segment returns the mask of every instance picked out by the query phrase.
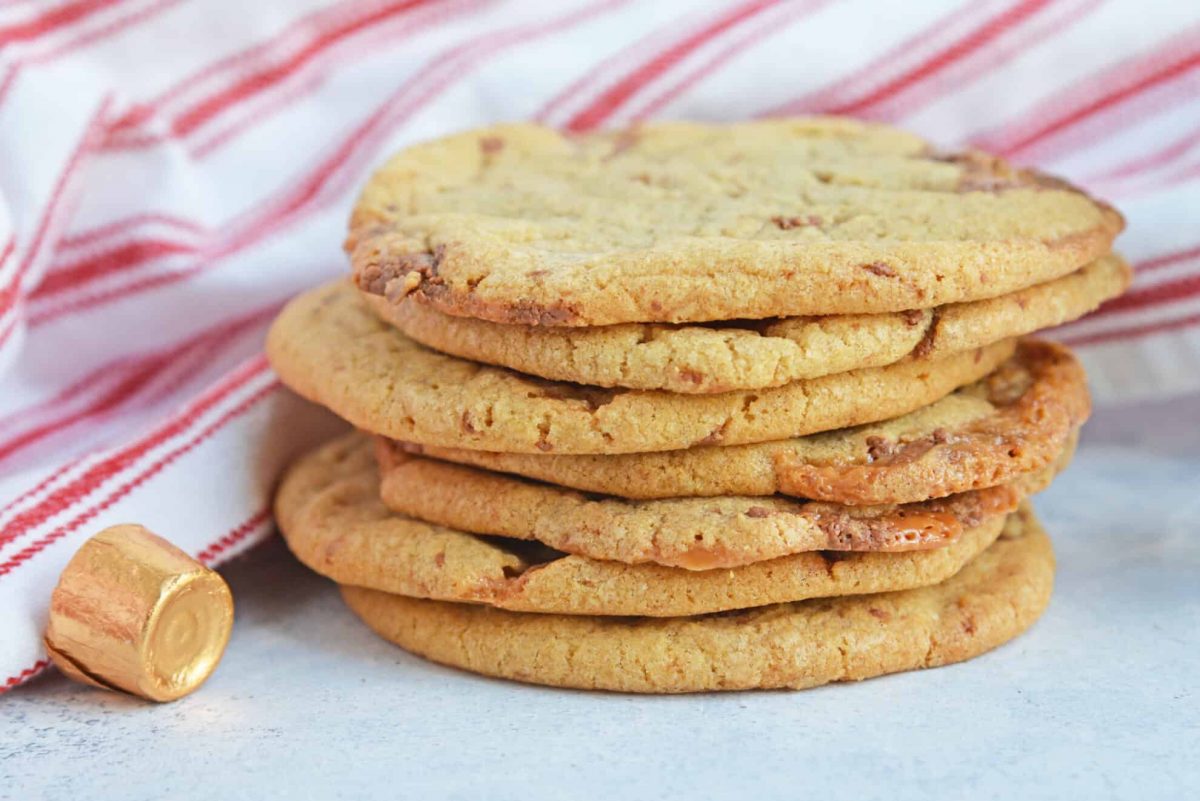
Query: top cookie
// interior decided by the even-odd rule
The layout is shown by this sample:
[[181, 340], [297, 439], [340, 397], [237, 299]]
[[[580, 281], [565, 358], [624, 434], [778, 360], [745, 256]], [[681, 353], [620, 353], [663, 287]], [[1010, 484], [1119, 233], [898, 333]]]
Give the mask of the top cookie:
[[672, 123], [573, 137], [537, 125], [505, 125], [469, 132], [405, 149], [377, 172], [366, 186], [352, 215], [347, 243], [359, 288], [397, 302], [408, 296], [447, 313], [509, 323], [577, 327], [632, 322], [678, 322], [802, 315], [891, 312], [996, 296], [1071, 272], [1106, 252], [1124, 223], [1117, 212], [1061, 181], [976, 152], [941, 156], [915, 136], [882, 126], [839, 119], [797, 119], [722, 125]]

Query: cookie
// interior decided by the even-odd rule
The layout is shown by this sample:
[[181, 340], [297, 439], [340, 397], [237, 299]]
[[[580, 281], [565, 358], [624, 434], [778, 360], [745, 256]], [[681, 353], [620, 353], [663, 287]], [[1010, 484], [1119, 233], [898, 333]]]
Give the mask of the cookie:
[[534, 125], [505, 125], [473, 131], [407, 148], [373, 175], [354, 208], [346, 244], [358, 287], [396, 303], [408, 297], [446, 313], [506, 323], [580, 327], [632, 322], [671, 322], [900, 311], [994, 297], [1068, 274], [1107, 253], [1124, 222], [1116, 211], [1064, 182], [979, 152], [939, 154], [917, 137], [890, 128], [840, 119], [792, 119], [721, 125], [659, 123], [628, 130], [572, 136]]
[[1015, 344], [1008, 341], [936, 360], [914, 361], [833, 375], [760, 391], [701, 396], [649, 391], [601, 389], [537, 379], [497, 367], [486, 366], [426, 349], [371, 314], [352, 287], [340, 282], [307, 292], [290, 302], [273, 324], [267, 340], [267, 355], [283, 382], [302, 395], [325, 406], [360, 429], [397, 439], [425, 444], [520, 453], [625, 453], [683, 449], [694, 445], [756, 442], [847, 426], [900, 415], [927, 404], [985, 375], [1010, 355]]
[[631, 564], [651, 563], [698, 571], [741, 566], [786, 555], [812, 550], [900, 552], [943, 547], [987, 515], [1011, 512], [1028, 490], [1040, 491], [1053, 476], [1034, 475], [1014, 484], [1004, 484], [919, 503], [879, 506], [852, 506], [779, 497], [732, 496], [631, 501], [610, 496], [586, 494], [552, 485], [388, 450], [381, 466], [380, 498], [389, 509], [402, 515], [470, 533], [536, 541], [565, 553]]
[[921, 358], [941, 357], [1074, 320], [1126, 290], [1132, 274], [1126, 262], [1112, 254], [1062, 278], [994, 298], [901, 313], [829, 316], [702, 325], [627, 324], [587, 328], [558, 328], [501, 324], [444, 314], [429, 306], [408, 300], [395, 305], [379, 295], [364, 295], [373, 311], [413, 339], [436, 350], [546, 378], [592, 385], [703, 394], [770, 387], [845, 371], [887, 365], [916, 353]]
[[1049, 540], [1029, 510], [1011, 516], [1000, 538], [953, 576], [936, 585], [878, 594], [820, 599], [697, 617], [654, 619], [521, 614], [475, 605], [422, 600], [354, 586], [342, 586], [342, 596], [353, 612], [382, 637], [429, 660], [487, 675], [552, 686], [628, 692], [665, 693], [808, 687], [954, 663], [980, 655], [1014, 638], [1033, 624], [1049, 602], [1054, 576], [1054, 556]]
[[903, 589], [940, 582], [952, 575], [997, 537], [1006, 514], [986, 508], [958, 538], [938, 549], [897, 553], [861, 552], [844, 554], [810, 551], [729, 569], [694, 571], [647, 563], [634, 565], [564, 554], [536, 543], [477, 535], [392, 514], [379, 500], [379, 480], [369, 453], [354, 435], [334, 442], [301, 459], [286, 475], [276, 499], [276, 517], [290, 549], [308, 567], [338, 582], [419, 597], [487, 604], [511, 610], [562, 614], [672, 616], [700, 614], [808, 598]]
[[509, 454], [393, 442], [391, 447], [444, 460], [520, 475], [575, 489], [633, 499], [782, 494], [847, 504], [911, 503], [1006, 482], [1048, 466], [1067, 446], [1073, 432], [1088, 418], [1090, 404], [1084, 370], [1067, 348], [1049, 343], [1025, 339], [1014, 356], [987, 377], [909, 414], [879, 423], [776, 441], [725, 447], [699, 447], [681, 451], [603, 456]]

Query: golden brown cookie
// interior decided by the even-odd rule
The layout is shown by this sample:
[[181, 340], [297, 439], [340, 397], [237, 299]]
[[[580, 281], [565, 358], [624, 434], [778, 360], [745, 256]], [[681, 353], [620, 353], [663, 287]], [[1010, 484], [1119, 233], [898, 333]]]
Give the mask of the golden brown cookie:
[[559, 328], [502, 324], [444, 314], [431, 306], [407, 300], [395, 305], [379, 295], [363, 294], [374, 312], [423, 345], [446, 353], [550, 379], [591, 385], [705, 394], [770, 387], [835, 373], [890, 364], [915, 353], [921, 358], [937, 358], [1064, 323], [1080, 317], [1126, 289], [1132, 275], [1129, 266], [1116, 255], [1108, 255], [1067, 276], [991, 299], [944, 305], [938, 308], [886, 314], [839, 315], [762, 321], [733, 321], [722, 324], [629, 324], [583, 328]]
[[652, 563], [696, 571], [737, 567], [795, 553], [813, 550], [899, 552], [941, 548], [988, 515], [1013, 511], [1024, 494], [1024, 486], [1004, 484], [931, 501], [900, 505], [854, 506], [777, 497], [732, 496], [631, 501], [602, 495], [590, 495], [552, 485], [388, 450], [381, 461], [380, 498], [388, 508], [404, 516], [476, 534], [536, 541], [562, 552], [631, 564]]
[[512, 610], [564, 614], [673, 616], [699, 614], [808, 598], [894, 590], [936, 583], [950, 577], [997, 536], [1006, 514], [986, 509], [960, 537], [939, 549], [898, 553], [857, 553], [805, 552], [731, 569], [692, 571], [652, 564], [631, 565], [564, 554], [536, 543], [476, 535], [407, 518], [389, 511], [379, 500], [379, 482], [373, 459], [356, 434], [333, 442], [302, 458], [286, 475], [276, 499], [276, 517], [290, 549], [310, 568], [343, 584], [355, 584], [410, 596], [488, 604]]
[[697, 617], [654, 619], [521, 614], [475, 605], [421, 600], [353, 586], [342, 586], [343, 599], [364, 622], [384, 638], [433, 661], [487, 675], [552, 686], [632, 692], [675, 693], [720, 690], [802, 688], [954, 663], [975, 657], [1017, 636], [1035, 622], [1049, 602], [1055, 572], [1051, 543], [1029, 510], [1011, 516], [1000, 538], [955, 575], [936, 585], [885, 593], [811, 600]]
[[987, 377], [919, 410], [884, 422], [777, 441], [726, 447], [699, 447], [681, 451], [618, 455], [525, 455], [396, 443], [391, 447], [467, 465], [516, 474], [572, 488], [633, 499], [782, 494], [847, 504], [910, 503], [1003, 483], [1047, 467], [1067, 446], [1073, 432], [1088, 418], [1090, 403], [1083, 368], [1065, 346], [1025, 339], [1014, 356]]
[[446, 313], [508, 323], [573, 326], [902, 311], [997, 296], [1068, 274], [1106, 253], [1124, 223], [1117, 212], [1064, 182], [981, 153], [939, 154], [917, 137], [890, 128], [840, 119], [792, 119], [721, 125], [658, 123], [627, 130], [572, 136], [534, 125], [505, 125], [473, 131], [407, 148], [380, 169], [365, 187], [352, 216], [347, 244], [358, 286], [395, 302], [411, 296]]
[[758, 391], [699, 396], [650, 391], [600, 389], [547, 381], [437, 353], [418, 345], [368, 311], [353, 288], [340, 282], [307, 292], [290, 302], [273, 324], [267, 342], [267, 354], [284, 383], [302, 395], [325, 406], [359, 428], [393, 438], [426, 444], [521, 453], [625, 453], [680, 449], [699, 444], [733, 444], [770, 440], [897, 416], [927, 404], [988, 373], [1010, 355], [1015, 344], [1008, 341], [937, 360], [908, 361], [884, 367], [849, 372]]

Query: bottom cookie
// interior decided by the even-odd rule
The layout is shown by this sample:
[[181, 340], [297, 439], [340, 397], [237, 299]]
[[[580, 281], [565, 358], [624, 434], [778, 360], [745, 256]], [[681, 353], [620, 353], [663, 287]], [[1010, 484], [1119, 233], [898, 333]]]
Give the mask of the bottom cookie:
[[353, 611], [382, 637], [432, 661], [492, 676], [545, 685], [629, 692], [666, 693], [782, 688], [797, 689], [964, 661], [996, 647], [1030, 627], [1047, 605], [1053, 585], [1054, 555], [1048, 538], [1027, 506], [1010, 516], [1001, 538], [953, 577], [935, 586], [880, 594], [812, 600], [688, 618], [604, 618], [511, 612], [483, 606], [416, 599], [353, 586], [342, 586], [343, 597]]

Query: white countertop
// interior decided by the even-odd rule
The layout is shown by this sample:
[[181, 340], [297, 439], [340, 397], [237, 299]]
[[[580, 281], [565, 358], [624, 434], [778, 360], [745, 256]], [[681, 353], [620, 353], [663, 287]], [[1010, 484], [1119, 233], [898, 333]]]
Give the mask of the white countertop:
[[1194, 688], [1200, 655], [1200, 397], [1098, 415], [1088, 427], [1077, 461], [1036, 504], [1056, 544], [1060, 567], [1054, 601], [1035, 629], [1002, 649], [963, 665], [805, 691], [673, 697], [642, 697], [554, 690], [487, 679], [425, 663], [377, 639], [343, 609], [332, 585], [300, 568], [276, 539], [226, 568], [238, 605], [234, 637], [219, 670], [201, 691], [172, 705], [154, 705], [75, 685], [52, 673], [0, 698], [0, 799], [382, 798], [543, 799], [580, 798], [889, 798], [1102, 798], [1179, 799], [1200, 795], [1200, 700]]

